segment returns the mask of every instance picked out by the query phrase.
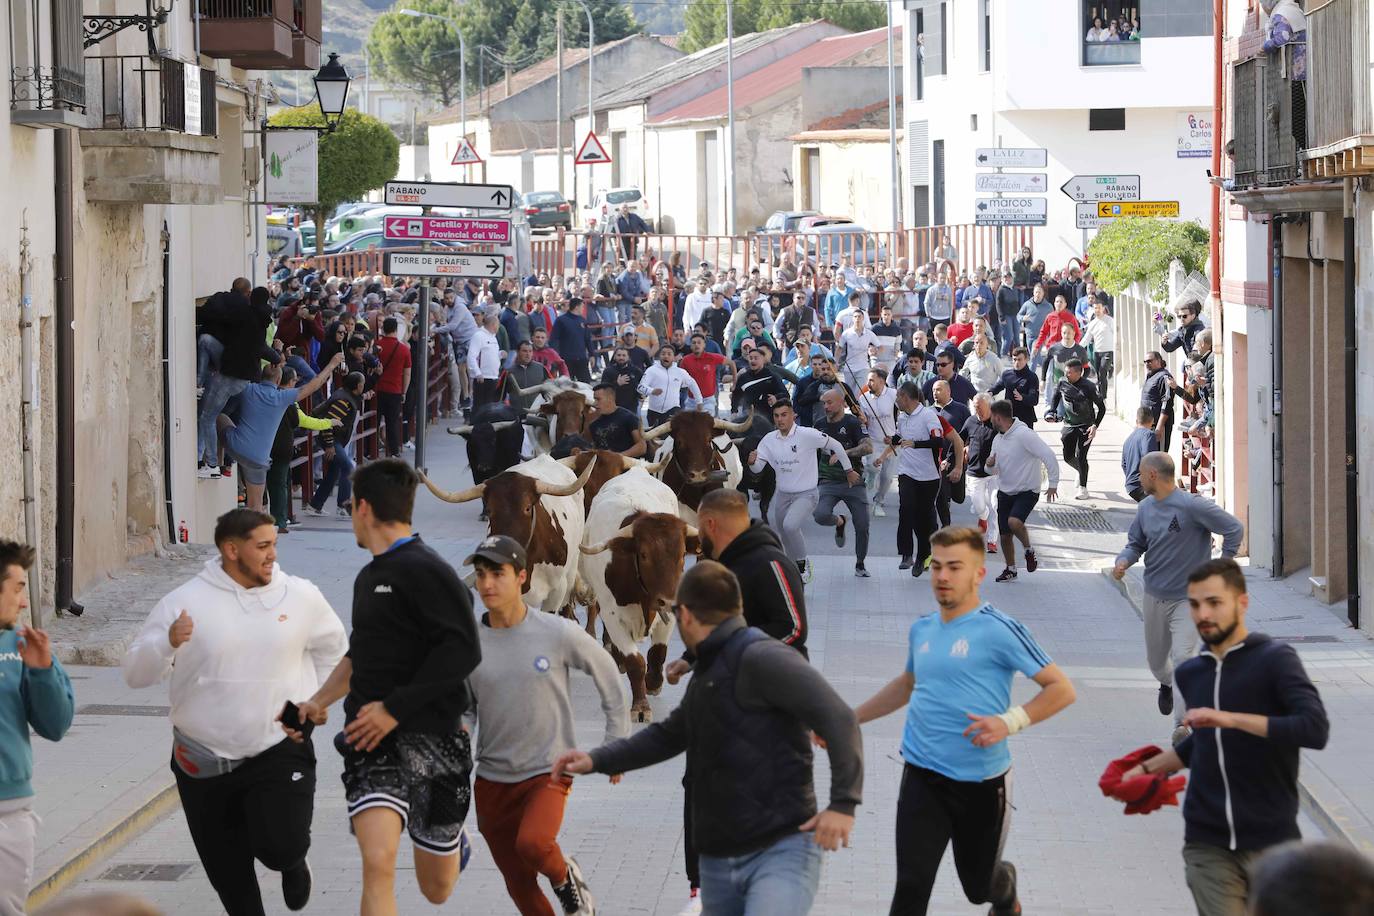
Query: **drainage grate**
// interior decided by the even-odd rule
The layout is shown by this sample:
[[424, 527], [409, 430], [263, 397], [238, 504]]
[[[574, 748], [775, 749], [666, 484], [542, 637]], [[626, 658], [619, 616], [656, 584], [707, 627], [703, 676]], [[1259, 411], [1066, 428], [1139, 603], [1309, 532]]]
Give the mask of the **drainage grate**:
[[169, 882], [179, 880], [188, 874], [194, 867], [193, 863], [133, 863], [113, 866], [100, 875], [97, 880], [112, 881], [158, 881]]
[[76, 715], [166, 717], [169, 713], [169, 706], [137, 705], [119, 705], [87, 704], [76, 709]]
[[1341, 641], [1338, 637], [1331, 635], [1313, 635], [1309, 636], [1273, 636], [1275, 640], [1291, 643], [1337, 643]]
[[1076, 531], [1092, 531], [1115, 532], [1115, 528], [1101, 511], [1095, 509], [1075, 508], [1053, 508], [1047, 507], [1041, 509], [1041, 514], [1050, 526], [1061, 530]]

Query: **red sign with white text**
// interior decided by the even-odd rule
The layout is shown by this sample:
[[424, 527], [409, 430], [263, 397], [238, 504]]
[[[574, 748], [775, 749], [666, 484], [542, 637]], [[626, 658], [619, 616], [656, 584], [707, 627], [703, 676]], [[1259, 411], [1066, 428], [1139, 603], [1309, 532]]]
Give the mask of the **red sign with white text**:
[[386, 239], [421, 241], [465, 241], [509, 244], [511, 237], [511, 225], [509, 220], [503, 219], [397, 216], [384, 218], [384, 235]]

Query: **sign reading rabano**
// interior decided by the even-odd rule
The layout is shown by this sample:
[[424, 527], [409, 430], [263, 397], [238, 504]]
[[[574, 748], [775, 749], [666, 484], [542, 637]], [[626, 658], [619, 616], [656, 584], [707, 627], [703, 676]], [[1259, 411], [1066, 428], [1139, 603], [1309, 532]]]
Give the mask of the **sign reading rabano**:
[[264, 173], [264, 204], [318, 204], [318, 153], [319, 133], [314, 129], [283, 129], [269, 128], [263, 131]]

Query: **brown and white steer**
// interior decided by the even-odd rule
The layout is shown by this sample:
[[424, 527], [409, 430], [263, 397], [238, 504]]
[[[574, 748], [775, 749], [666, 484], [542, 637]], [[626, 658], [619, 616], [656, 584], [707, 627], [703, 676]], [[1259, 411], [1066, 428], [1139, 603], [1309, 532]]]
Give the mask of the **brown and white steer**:
[[592, 450], [574, 449], [574, 454], [567, 458], [558, 459], [560, 463], [569, 468], [579, 475], [595, 460], [595, 469], [582, 491], [585, 509], [589, 512], [593, 501], [605, 483], [635, 467], [642, 467], [651, 475], [656, 475], [663, 469], [664, 461], [651, 464], [636, 458], [630, 458], [613, 451], [600, 449]]
[[646, 440], [668, 437], [656, 454], [662, 467], [660, 478], [676, 495], [680, 504], [679, 515], [691, 524], [696, 524], [696, 511], [704, 493], [726, 487], [735, 488], [742, 478], [742, 465], [738, 450], [729, 435], [749, 430], [749, 420], [733, 423], [696, 411], [680, 411], [666, 422], [644, 432]]
[[455, 504], [481, 498], [489, 518], [488, 533], [510, 536], [526, 548], [529, 573], [524, 589], [528, 605], [571, 616], [579, 565], [578, 547], [583, 541], [585, 513], [580, 491], [595, 472], [596, 462], [591, 462], [580, 476], [545, 454], [489, 478], [486, 482], [456, 493], [443, 491], [422, 475], [423, 482], [436, 497]]
[[530, 435], [530, 443], [535, 454], [547, 454], [560, 439], [570, 436], [587, 437], [587, 425], [593, 417], [592, 389], [580, 383], [563, 380], [545, 382], [533, 388], [516, 390], [519, 395], [540, 394], [526, 414], [539, 428]]
[[[677, 498], [665, 484], [637, 467], [605, 483], [589, 511], [580, 573], [593, 591], [612, 655], [627, 673], [632, 697], [631, 720], [649, 722], [653, 714], [646, 695], [657, 695], [662, 687], [668, 642], [674, 621], [670, 610], [683, 569], [685, 554], [699, 552], [698, 532], [677, 515]], [[638, 648], [647, 635], [651, 641], [647, 661]]]

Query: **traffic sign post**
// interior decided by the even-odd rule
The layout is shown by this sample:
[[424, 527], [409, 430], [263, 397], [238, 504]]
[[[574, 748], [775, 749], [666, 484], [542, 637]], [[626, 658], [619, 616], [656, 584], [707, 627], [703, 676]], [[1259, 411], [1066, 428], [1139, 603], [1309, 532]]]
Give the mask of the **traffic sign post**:
[[383, 218], [384, 238], [392, 240], [486, 242], [501, 244], [509, 244], [511, 240], [511, 222], [506, 219], [423, 217], [400, 216]]
[[1026, 197], [1011, 197], [977, 198], [975, 205], [975, 224], [982, 226], [1045, 226], [1047, 222], [1047, 202], [1045, 197]]
[[387, 205], [418, 205], [424, 207], [439, 207], [469, 209], [493, 209], [508, 210], [514, 206], [515, 193], [511, 185], [390, 181], [386, 183], [384, 201]]
[[593, 131], [589, 131], [575, 158], [575, 165], [590, 165], [610, 163], [611, 158]]
[[505, 276], [506, 258], [502, 253], [461, 253], [388, 251], [386, 255], [385, 271], [388, 276], [444, 277], [457, 278], [500, 279]]
[[1152, 217], [1175, 218], [1180, 215], [1180, 205], [1178, 201], [1100, 201], [1097, 205], [1097, 213], [1099, 217]]
[[992, 148], [977, 148], [976, 153], [976, 166], [982, 168], [1047, 168], [1047, 151], [1043, 148], [1024, 148], [994, 147]]
[[975, 174], [975, 192], [1044, 194], [1047, 189], [1047, 175], [1043, 173], [985, 173]]
[[1098, 205], [1094, 203], [1077, 203], [1075, 208], [1076, 214], [1076, 228], [1083, 230], [1093, 230], [1098, 229], [1114, 221], [1114, 217], [1103, 217], [1098, 215]]
[[1139, 175], [1080, 175], [1072, 178], [1059, 188], [1065, 195], [1077, 202], [1099, 201], [1103, 200], [1118, 201], [1139, 201], [1141, 192], [1141, 181]]
[[483, 162], [471, 142], [465, 137], [460, 139], [458, 146], [451, 161], [451, 165], [470, 165], [479, 164]]

